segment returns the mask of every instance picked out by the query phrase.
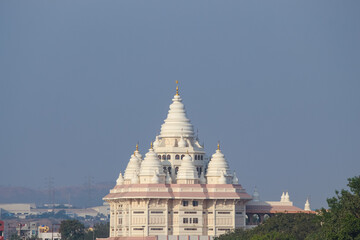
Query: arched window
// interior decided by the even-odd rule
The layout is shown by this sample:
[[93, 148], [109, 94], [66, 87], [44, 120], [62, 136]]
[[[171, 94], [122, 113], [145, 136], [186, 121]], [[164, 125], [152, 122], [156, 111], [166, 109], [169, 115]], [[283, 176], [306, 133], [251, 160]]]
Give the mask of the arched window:
[[176, 167], [175, 170], [175, 174], [179, 173], [178, 172], [178, 169], [180, 168]]
[[195, 160], [198, 160], [198, 156], [196, 154], [195, 156]]
[[270, 218], [270, 215], [266, 214], [264, 216], [264, 221], [265, 221]]
[[165, 160], [166, 160], [166, 155], [162, 155], [162, 159]]
[[253, 214], [252, 219], [253, 224], [259, 224], [260, 222], [260, 216], [257, 214]]
[[203, 155], [201, 155], [201, 160], [203, 160]]
[[176, 160], [179, 160], [180, 158], [179, 154], [178, 156], [177, 154], [175, 157]]
[[185, 155], [181, 155], [181, 160], [182, 160]]
[[166, 167], [163, 167], [163, 172], [166, 173], [166, 169], [167, 171]]
[[158, 155], [159, 160], [161, 160], [161, 155]]
[[167, 155], [167, 160], [170, 160], [171, 158], [171, 156], [169, 155]]
[[168, 167], [168, 171], [171, 176], [171, 167]]

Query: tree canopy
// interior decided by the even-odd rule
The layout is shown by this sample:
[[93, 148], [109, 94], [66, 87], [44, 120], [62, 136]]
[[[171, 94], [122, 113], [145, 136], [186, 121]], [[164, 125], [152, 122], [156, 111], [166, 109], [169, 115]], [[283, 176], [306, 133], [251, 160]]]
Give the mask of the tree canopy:
[[252, 229], [248, 230], [237, 229], [234, 231], [220, 236], [217, 240], [249, 240], [247, 239], [256, 240], [268, 240], [275, 239], [280, 240], [284, 239], [299, 240], [303, 240], [309, 235], [316, 232], [320, 226], [315, 215], [306, 213], [291, 214], [279, 213], [265, 221], [264, 223]]
[[110, 226], [109, 222], [105, 223], [96, 223], [93, 228], [92, 231], [88, 230], [85, 235], [85, 240], [92, 240], [98, 238], [105, 238], [109, 237], [110, 227]]
[[84, 226], [80, 221], [71, 219], [73, 220], [65, 220], [61, 222], [59, 231], [63, 240], [79, 240], [84, 238]]
[[336, 191], [336, 196], [328, 199], [327, 200], [329, 206], [328, 210], [323, 208], [319, 212], [319, 216], [322, 226], [319, 232], [316, 236], [320, 239], [341, 239], [345, 240], [350, 239], [360, 239], [360, 176], [349, 178], [347, 185], [351, 191], [342, 189], [340, 192]]
[[216, 239], [221, 240], [295, 240], [301, 239], [314, 240], [321, 240], [325, 239], [330, 240], [360, 240], [360, 176], [356, 176], [348, 179], [348, 186], [350, 190], [335, 191], [337, 196], [327, 199], [329, 208], [318, 210], [316, 215], [303, 213], [293, 214], [278, 214], [264, 222], [264, 223], [250, 230], [237, 229], [229, 233], [222, 235]]

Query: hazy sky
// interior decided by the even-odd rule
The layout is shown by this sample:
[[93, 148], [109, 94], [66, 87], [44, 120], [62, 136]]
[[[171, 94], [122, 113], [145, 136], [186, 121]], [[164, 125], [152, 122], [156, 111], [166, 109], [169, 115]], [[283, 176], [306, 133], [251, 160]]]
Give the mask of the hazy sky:
[[190, 118], [209, 155], [213, 154], [219, 139], [231, 168], [236, 169], [240, 182], [251, 195], [256, 184], [262, 200], [280, 200], [281, 192], [287, 190], [295, 204], [303, 208], [307, 196], [311, 196], [312, 208], [327, 207], [326, 198], [334, 195], [334, 190], [344, 188], [348, 178], [360, 174], [360, 1], [228, 1], [110, 1], [104, 0], [38, 1], [0, 1], [0, 184], [44, 188], [44, 178], [54, 176], [55, 186], [84, 184], [87, 176], [93, 176], [96, 182], [115, 181], [120, 170], [124, 170], [138, 140], [143, 156], [167, 115], [168, 107], [175, 92], [175, 79], [180, 80], [180, 91]]

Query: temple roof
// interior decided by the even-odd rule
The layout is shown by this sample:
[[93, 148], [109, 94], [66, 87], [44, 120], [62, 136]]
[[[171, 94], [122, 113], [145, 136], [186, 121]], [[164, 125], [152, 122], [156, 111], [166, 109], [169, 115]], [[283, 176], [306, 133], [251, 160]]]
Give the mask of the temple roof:
[[195, 166], [193, 161], [190, 155], [186, 154], [182, 160], [181, 165], [178, 172], [177, 179], [198, 179], [198, 173]]
[[194, 133], [193, 126], [190, 122], [190, 121], [187, 117], [185, 107], [180, 96], [181, 95], [176, 94], [172, 100], [173, 101], [168, 112], [167, 118], [164, 121], [164, 122], [161, 127], [160, 137], [182, 137], [180, 136], [187, 137], [194, 137]]
[[225, 174], [226, 175], [231, 175], [231, 170], [230, 172], [229, 166], [226, 160], [224, 155], [221, 151], [219, 146], [218, 144], [218, 148], [214, 154], [213, 154], [211, 159], [208, 165], [208, 167], [206, 176], [221, 176]]

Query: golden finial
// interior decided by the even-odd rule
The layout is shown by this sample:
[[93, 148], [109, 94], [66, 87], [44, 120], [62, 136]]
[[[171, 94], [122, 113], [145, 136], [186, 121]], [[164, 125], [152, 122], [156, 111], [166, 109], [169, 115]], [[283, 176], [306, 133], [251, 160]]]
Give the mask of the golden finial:
[[220, 141], [218, 141], [217, 148], [217, 150], [220, 150]]
[[179, 81], [177, 80], [175, 81], [177, 85], [176, 88], [176, 95], [179, 95], [179, 89], [178, 85]]
[[138, 148], [139, 146], [137, 142], [136, 147], [136, 151], [138, 151]]
[[153, 149], [153, 142], [151, 142], [151, 149]]

